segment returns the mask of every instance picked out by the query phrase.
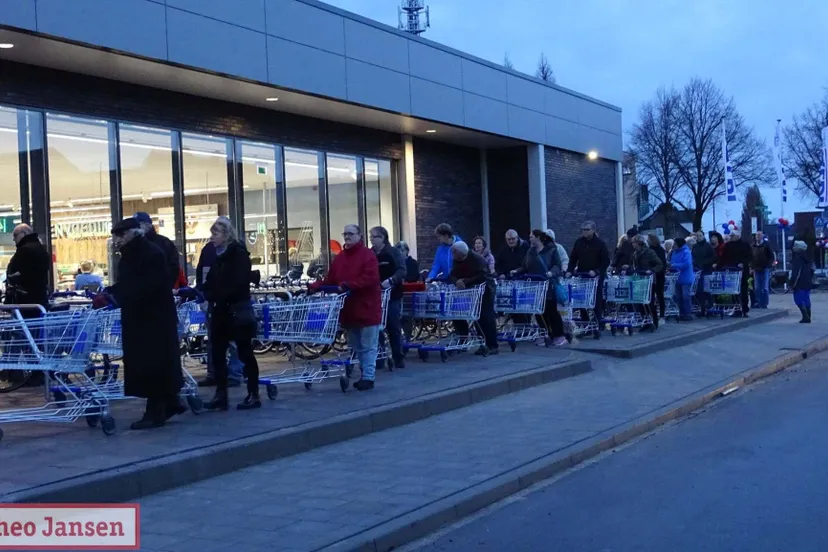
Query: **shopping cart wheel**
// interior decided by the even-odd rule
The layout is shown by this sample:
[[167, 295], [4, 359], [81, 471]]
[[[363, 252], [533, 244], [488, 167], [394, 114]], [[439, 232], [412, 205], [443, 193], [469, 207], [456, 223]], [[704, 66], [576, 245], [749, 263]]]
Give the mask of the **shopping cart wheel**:
[[342, 392], [345, 393], [349, 387], [349, 380], [346, 376], [341, 376], [339, 380], [340, 386]]
[[115, 419], [109, 415], [105, 415], [100, 418], [101, 427], [105, 435], [110, 436], [114, 434], [116, 430]]
[[85, 416], [85, 420], [88, 426], [88, 427], [93, 428], [97, 427], [98, 423], [100, 420], [100, 415], [98, 414], [90, 414]]
[[418, 355], [421, 361], [427, 361], [429, 355], [428, 351], [421, 349], [418, 350]]
[[512, 352], [515, 352], [517, 347], [517, 346], [516, 342], [509, 342], [509, 345]]
[[309, 382], [304, 382], [304, 387], [305, 385], [306, 390], [308, 390], [312, 389], [313, 383]]
[[200, 396], [196, 395], [187, 395], [186, 400], [193, 414], [200, 414], [203, 410], [203, 401]]
[[444, 351], [440, 351], [440, 357], [442, 362], [446, 363], [449, 357], [449, 353], [447, 351], [443, 350]]
[[270, 400], [274, 400], [277, 398], [278, 394], [278, 390], [277, 386], [272, 384], [268, 384], [266, 387], [266, 391], [267, 395]]

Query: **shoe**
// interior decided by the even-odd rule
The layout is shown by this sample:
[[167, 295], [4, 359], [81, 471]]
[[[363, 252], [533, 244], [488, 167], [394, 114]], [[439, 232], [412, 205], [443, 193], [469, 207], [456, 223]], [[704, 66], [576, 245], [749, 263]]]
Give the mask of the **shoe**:
[[237, 410], [248, 410], [260, 408], [262, 405], [258, 395], [248, 394], [242, 402], [237, 405]]
[[137, 430], [152, 429], [164, 426], [166, 421], [149, 417], [145, 416], [140, 420], [132, 423], [129, 427], [133, 430]]
[[188, 408], [176, 397], [174, 401], [172, 401], [167, 405], [166, 412], [166, 421], [177, 415], [181, 415], [187, 412]]
[[405, 367], [405, 362], [402, 358], [393, 362], [395, 368], [398, 369], [404, 369]]
[[360, 379], [353, 384], [354, 388], [360, 391], [372, 390], [374, 387], [374, 380], [366, 380]]
[[198, 387], [214, 387], [216, 386], [216, 382], [215, 378], [208, 376], [207, 377], [199, 382], [198, 383]]
[[811, 307], [806, 307], [807, 315], [807, 323], [811, 323], [812, 319], [812, 311]]
[[167, 405], [165, 402], [150, 398], [147, 402], [145, 411], [141, 419], [131, 424], [130, 428], [133, 430], [154, 429], [165, 425], [166, 417], [166, 409]]
[[228, 395], [226, 390], [221, 391], [217, 390], [212, 400], [204, 404], [204, 409], [209, 411], [214, 410], [223, 411], [227, 411], [229, 407], [228, 402]]
[[488, 349], [488, 355], [486, 356], [491, 356], [498, 355], [499, 353], [499, 348], [496, 348], [492, 349]]
[[552, 344], [554, 347], [558, 347], [562, 346], [567, 345], [568, 341], [565, 337], [561, 336], [562, 337], [558, 337], [553, 340]]
[[490, 353], [486, 347], [485, 346], [481, 346], [477, 351], [475, 351], [474, 355], [479, 356], [485, 356], [489, 354]]

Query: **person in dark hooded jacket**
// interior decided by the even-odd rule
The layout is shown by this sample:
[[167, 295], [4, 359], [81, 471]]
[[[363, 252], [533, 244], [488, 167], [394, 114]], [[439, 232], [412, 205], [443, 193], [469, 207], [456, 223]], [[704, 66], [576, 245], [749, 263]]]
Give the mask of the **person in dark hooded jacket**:
[[[21, 224], [13, 229], [12, 237], [16, 245], [16, 250], [7, 267], [7, 291], [5, 299], [5, 304], [25, 304], [40, 305], [48, 309], [49, 301], [49, 272], [51, 268], [51, 257], [46, 249], [40, 241], [38, 236], [29, 225]], [[40, 316], [36, 311], [21, 311], [22, 316]]]
[[502, 279], [507, 277], [511, 272], [520, 268], [531, 245], [526, 241], [522, 240], [516, 230], [511, 229], [506, 232], [505, 237], [506, 243], [498, 252], [495, 259], [495, 271], [498, 277]]
[[647, 239], [644, 235], [637, 235], [631, 239], [634, 250], [631, 269], [635, 272], [640, 273], [653, 274], [653, 288], [650, 295], [650, 304], [642, 306], [639, 310], [644, 317], [650, 315], [653, 321], [652, 326], [647, 325], [641, 329], [658, 329], [659, 315], [655, 291], [658, 274], [664, 274], [665, 267], [658, 254], [648, 246]]
[[180, 261], [178, 251], [174, 243], [168, 237], [158, 234], [154, 229], [150, 215], [145, 212], [137, 212], [133, 216], [139, 223], [143, 231], [146, 239], [161, 249], [165, 257], [165, 263], [170, 289], [175, 288], [178, 280], [179, 274]]
[[581, 226], [582, 235], [575, 241], [569, 260], [568, 273], [587, 273], [592, 277], [598, 277], [594, 315], [597, 320], [602, 320], [604, 299], [603, 294], [603, 284], [607, 269], [610, 264], [609, 252], [605, 243], [597, 234], [597, 225], [592, 221], [586, 221]]
[[[698, 231], [696, 234], [696, 241], [691, 250], [694, 266], [698, 268], [701, 272], [702, 283], [704, 276], [712, 274], [713, 266], [717, 260], [717, 255], [711, 244], [707, 241], [704, 232]], [[702, 317], [706, 316], [707, 311], [712, 305], [712, 296], [702, 289], [696, 289], [696, 295], [701, 310], [700, 314]]]
[[793, 255], [791, 277], [791, 284], [794, 294], [794, 302], [801, 312], [802, 316], [800, 323], [811, 323], [811, 310], [810, 291], [812, 287], [814, 272], [807, 251], [808, 247], [805, 241], [795, 241], [793, 245]]
[[178, 317], [166, 269], [164, 253], [146, 238], [137, 220], [129, 218], [114, 225], [112, 231], [114, 249], [120, 253], [116, 284], [108, 289], [121, 310], [122, 343], [124, 363], [124, 395], [147, 399], [145, 412], [142, 419], [132, 424], [131, 429], [148, 429], [163, 426], [168, 418], [186, 411], [178, 396], [183, 384], [178, 336]]
[[713, 268], [718, 268], [737, 269], [741, 270], [740, 300], [741, 306], [740, 317], [747, 317], [749, 310], [749, 299], [748, 282], [750, 274], [750, 264], [753, 258], [751, 245], [741, 239], [741, 233], [737, 230], [731, 232], [729, 241], [726, 243], [722, 253], [721, 266], [716, 266]]

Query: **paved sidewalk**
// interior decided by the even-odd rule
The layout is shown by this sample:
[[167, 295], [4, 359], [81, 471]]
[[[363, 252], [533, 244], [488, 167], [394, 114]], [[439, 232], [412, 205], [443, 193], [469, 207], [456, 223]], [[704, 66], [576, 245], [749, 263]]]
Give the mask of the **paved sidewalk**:
[[[614, 360], [602, 357], [594, 361], [595, 371], [582, 376], [534, 388], [410, 424], [261, 465], [142, 499], [143, 546], [145, 550], [196, 551], [242, 549], [252, 552], [260, 550], [317, 550], [340, 543], [337, 549], [348, 550], [356, 543], [371, 539], [371, 530], [386, 522], [417, 523], [411, 512], [465, 491], [475, 485], [559, 451], [575, 448], [596, 436], [647, 416], [712, 386], [724, 383], [739, 374], [816, 340], [828, 337], [828, 330], [821, 324], [799, 325], [793, 316], [636, 360]], [[201, 533], [204, 537], [184, 536]]]

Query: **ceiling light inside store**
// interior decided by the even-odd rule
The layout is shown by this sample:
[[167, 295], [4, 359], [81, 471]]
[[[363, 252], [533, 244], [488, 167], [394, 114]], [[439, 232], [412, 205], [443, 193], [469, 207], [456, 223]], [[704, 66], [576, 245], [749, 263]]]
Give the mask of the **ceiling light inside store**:
[[14, 47], [14, 44], [10, 43], [0, 43], [0, 49], [10, 49]]
[[279, 98], [277, 97], [270, 97], [266, 98], [266, 101], [270, 102], [274, 102], [279, 101]]

